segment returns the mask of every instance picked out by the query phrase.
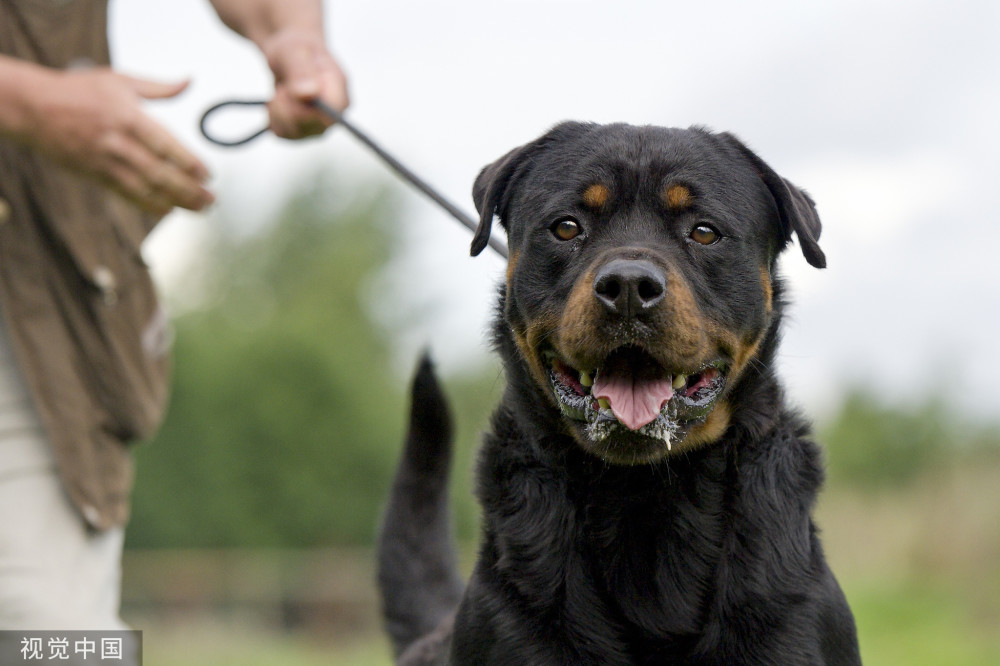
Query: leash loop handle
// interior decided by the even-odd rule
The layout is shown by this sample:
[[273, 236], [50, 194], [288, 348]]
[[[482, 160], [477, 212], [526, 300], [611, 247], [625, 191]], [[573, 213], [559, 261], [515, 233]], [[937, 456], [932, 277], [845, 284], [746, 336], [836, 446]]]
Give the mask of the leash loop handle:
[[[385, 150], [380, 145], [345, 118], [342, 113], [317, 98], [312, 103], [314, 107], [329, 118], [343, 127], [371, 150], [384, 162], [400, 176], [431, 199], [458, 221], [475, 233], [479, 223], [450, 202], [427, 183]], [[199, 128], [205, 139], [217, 145], [228, 147], [234, 147], [247, 144], [268, 131], [268, 127], [264, 127], [244, 137], [230, 140], [218, 138], [209, 131], [207, 125], [208, 117], [225, 108], [237, 106], [266, 106], [267, 102], [263, 100], [238, 100], [234, 99], [220, 102], [207, 109], [200, 119]], [[508, 255], [506, 244], [498, 237], [490, 235], [489, 244], [499, 255], [506, 259]]]
[[265, 100], [244, 100], [233, 99], [220, 102], [207, 109], [203, 114], [199, 123], [199, 129], [204, 138], [214, 144], [226, 147], [234, 147], [244, 145], [252, 141], [267, 132], [269, 128], [266, 126], [244, 137], [235, 139], [223, 139], [212, 134], [208, 128], [208, 119], [216, 112], [229, 107], [260, 107], [268, 105]]

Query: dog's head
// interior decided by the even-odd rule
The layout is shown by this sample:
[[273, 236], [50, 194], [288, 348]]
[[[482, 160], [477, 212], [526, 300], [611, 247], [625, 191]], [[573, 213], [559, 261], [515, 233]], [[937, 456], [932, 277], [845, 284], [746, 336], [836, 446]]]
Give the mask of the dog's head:
[[587, 450], [613, 463], [643, 464], [720, 439], [730, 422], [730, 391], [755, 358], [776, 317], [775, 259], [795, 234], [808, 262], [822, 268], [826, 260], [817, 243], [821, 227], [811, 199], [777, 174], [733, 136], [699, 130], [565, 123], [485, 167], [475, 182], [474, 197], [481, 220], [471, 248], [475, 256], [486, 246], [495, 214], [507, 231], [510, 251], [503, 318], [529, 373], [560, 414], [567, 431]]

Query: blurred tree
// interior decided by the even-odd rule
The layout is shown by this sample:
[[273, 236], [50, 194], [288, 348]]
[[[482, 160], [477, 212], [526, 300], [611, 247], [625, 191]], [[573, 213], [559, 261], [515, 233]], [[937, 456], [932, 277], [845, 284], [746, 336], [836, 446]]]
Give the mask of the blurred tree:
[[358, 197], [331, 220], [329, 190], [315, 186], [295, 195], [274, 226], [251, 238], [221, 238], [210, 257], [217, 268], [207, 286], [215, 291], [214, 305], [176, 320], [175, 383], [168, 419], [154, 441], [137, 448], [138, 471], [133, 516], [128, 535], [130, 547], [195, 546], [296, 546], [370, 541], [399, 446], [404, 413], [403, 382], [391, 372], [388, 335], [374, 327], [361, 297], [370, 278], [391, 259], [390, 207], [380, 192]]
[[896, 484], [910, 480], [935, 459], [942, 455], [947, 445], [947, 433], [944, 410], [939, 406], [930, 404], [927, 409], [910, 411], [892, 408], [880, 403], [874, 396], [861, 392], [853, 392], [847, 396], [838, 415], [824, 432], [822, 439], [828, 450], [828, 468], [832, 481], [859, 485]]
[[960, 414], [950, 407], [944, 399], [929, 397], [921, 403], [892, 406], [863, 390], [855, 390], [848, 393], [838, 414], [821, 432], [820, 438], [827, 450], [828, 468], [831, 482], [869, 488], [901, 485], [911, 481], [924, 472], [937, 466], [993, 457], [1000, 451], [1000, 434], [992, 424]]

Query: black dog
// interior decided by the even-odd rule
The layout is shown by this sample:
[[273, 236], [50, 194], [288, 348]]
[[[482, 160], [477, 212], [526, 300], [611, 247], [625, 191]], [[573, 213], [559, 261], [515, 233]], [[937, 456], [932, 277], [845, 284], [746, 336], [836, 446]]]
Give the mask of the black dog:
[[769, 664], [859, 664], [854, 618], [824, 556], [810, 513], [823, 478], [819, 451], [808, 437], [808, 425], [785, 405], [773, 367], [783, 303], [775, 261], [794, 233], [809, 264], [823, 268], [826, 260], [817, 243], [821, 228], [812, 201], [732, 136], [708, 131], [566, 123], [483, 169], [473, 191], [482, 219], [471, 250], [475, 255], [485, 247], [495, 214], [509, 233], [510, 261], [493, 334], [509, 381], [478, 462], [478, 495], [483, 507], [483, 543], [468, 586], [458, 579], [449, 535], [446, 488], [450, 421], [430, 366], [425, 362], [414, 385], [410, 435], [388, 507], [380, 551], [380, 578], [387, 620], [399, 663], [480, 665]]

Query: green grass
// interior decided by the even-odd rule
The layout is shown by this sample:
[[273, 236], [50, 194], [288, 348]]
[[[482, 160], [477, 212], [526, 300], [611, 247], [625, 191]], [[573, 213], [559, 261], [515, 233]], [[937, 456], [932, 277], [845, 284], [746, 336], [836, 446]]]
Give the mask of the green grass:
[[[1000, 595], [995, 581], [974, 592], [959, 583], [935, 579], [920, 580], [908, 575], [896, 580], [874, 579], [841, 579], [857, 621], [864, 665], [869, 666], [995, 666], [1000, 663], [1000, 635], [996, 600]], [[211, 666], [390, 666], [391, 661], [386, 641], [377, 633], [331, 641], [256, 629], [252, 626], [202, 625], [197, 626], [149, 627], [144, 632], [145, 662], [158, 666], [180, 666], [194, 663]]]
[[865, 666], [995, 666], [1000, 664], [1000, 522], [997, 517], [1000, 506], [1000, 467], [994, 457], [971, 464], [941, 464], [906, 484], [866, 490], [833, 485], [822, 497], [817, 515], [829, 560], [842, 585], [856, 618]]
[[390, 666], [392, 662], [387, 642], [380, 636], [370, 634], [331, 641], [317, 639], [294, 634], [283, 634], [250, 626], [240, 627], [214, 625], [178, 626], [172, 628], [152, 627], [144, 630], [144, 663], [156, 666], [188, 666], [195, 664], [202, 666]]
[[969, 593], [960, 585], [943, 583], [938, 580], [915, 580], [911, 578], [894, 582], [878, 581], [842, 581], [857, 621], [863, 661], [868, 666], [953, 666], [995, 666], [1000, 663], [1000, 633], [994, 611], [971, 602]]

